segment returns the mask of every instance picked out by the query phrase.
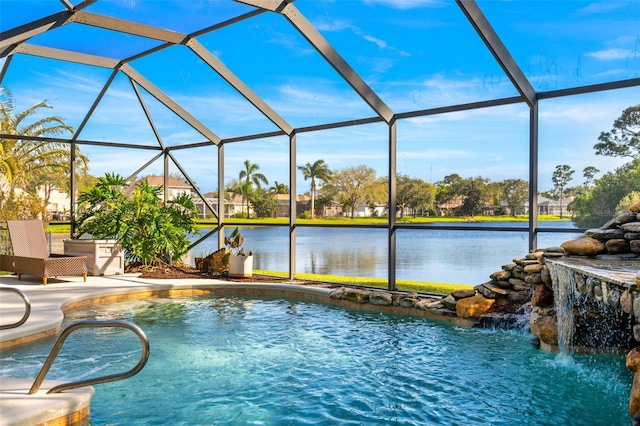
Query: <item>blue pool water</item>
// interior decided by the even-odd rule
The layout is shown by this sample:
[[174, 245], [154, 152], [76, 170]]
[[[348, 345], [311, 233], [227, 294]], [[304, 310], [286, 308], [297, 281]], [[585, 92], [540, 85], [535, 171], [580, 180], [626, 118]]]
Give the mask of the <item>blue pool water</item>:
[[[66, 322], [87, 318], [128, 320], [141, 326], [150, 338], [151, 358], [141, 373], [127, 380], [98, 385], [91, 407], [92, 425], [512, 425], [630, 425], [627, 408], [632, 376], [626, 369], [624, 355], [578, 355], [563, 357], [533, 348], [526, 333], [470, 329], [424, 318], [348, 310], [291, 299], [257, 299], [230, 297], [153, 299], [115, 303], [68, 314]], [[129, 331], [120, 329], [88, 330], [69, 338], [47, 379], [77, 379], [131, 369], [140, 356], [139, 340]], [[35, 377], [53, 342], [49, 340], [0, 351], [0, 377]]]

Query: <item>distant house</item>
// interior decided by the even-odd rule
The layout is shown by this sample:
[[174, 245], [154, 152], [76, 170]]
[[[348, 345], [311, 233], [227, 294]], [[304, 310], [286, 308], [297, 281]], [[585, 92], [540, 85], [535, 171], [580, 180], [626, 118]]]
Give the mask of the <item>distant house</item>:
[[[224, 217], [233, 217], [236, 213], [240, 213], [242, 210], [242, 200], [240, 196], [235, 196], [230, 200], [225, 200], [224, 207]], [[205, 204], [201, 198], [194, 194], [193, 200], [198, 213], [198, 217], [203, 219], [212, 216], [208, 209], [206, 208]], [[209, 192], [202, 195], [213, 209], [217, 212], [218, 210], [218, 198], [216, 192]]]
[[[354, 210], [354, 217], [361, 217], [384, 216], [387, 214], [387, 203], [378, 203], [372, 208], [364, 203], [357, 206]], [[352, 209], [348, 208], [343, 211], [343, 216], [351, 216], [351, 210]]]
[[332, 201], [329, 206], [323, 206], [315, 210], [319, 211], [317, 210], [319, 209], [321, 212], [320, 216], [325, 217], [334, 217], [342, 215], [343, 211], [343, 208], [341, 204], [335, 201]]
[[[70, 213], [70, 199], [67, 193], [53, 189], [49, 195], [49, 201], [45, 209], [46, 211], [46, 216], [55, 220], [70, 220], [69, 211]], [[40, 190], [37, 194], [44, 199], [44, 191]]]
[[438, 204], [436, 207], [438, 216], [451, 216], [460, 215], [462, 208], [464, 200], [464, 196], [458, 196], [444, 203]]
[[[290, 198], [290, 194], [276, 194], [273, 196], [279, 206], [276, 212], [276, 217], [289, 217], [290, 213], [290, 209], [289, 208], [290, 204], [289, 200]], [[310, 208], [310, 196], [304, 195], [296, 195], [296, 217], [303, 213]]]
[[[573, 201], [575, 197], [567, 197], [562, 199], [562, 205], [559, 200], [555, 200], [547, 198], [542, 196], [538, 196], [538, 214], [545, 215], [570, 216], [571, 214], [568, 209], [568, 205]], [[528, 211], [528, 202], [526, 206]]]

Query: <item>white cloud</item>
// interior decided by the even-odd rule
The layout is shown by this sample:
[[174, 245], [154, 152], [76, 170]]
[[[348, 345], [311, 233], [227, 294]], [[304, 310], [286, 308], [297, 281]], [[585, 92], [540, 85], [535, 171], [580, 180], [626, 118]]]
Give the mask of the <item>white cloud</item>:
[[365, 3], [371, 5], [380, 4], [391, 7], [397, 9], [406, 9], [417, 8], [427, 6], [444, 4], [439, 0], [365, 0]]
[[613, 48], [609, 49], [591, 52], [586, 53], [585, 56], [591, 57], [600, 60], [611, 60], [626, 59], [630, 57], [634, 52], [623, 49]]
[[376, 45], [381, 50], [393, 52], [401, 56], [410, 56], [410, 54], [398, 48], [391, 46], [384, 40], [378, 37], [368, 34], [359, 27], [352, 24], [348, 21], [339, 19], [334, 21], [329, 20], [325, 20], [315, 23], [314, 24], [318, 30], [329, 32], [337, 32], [350, 30], [356, 35], [367, 41]]
[[624, 9], [628, 7], [627, 2], [607, 1], [605, 2], [594, 2], [576, 11], [577, 15], [599, 15], [620, 9]]

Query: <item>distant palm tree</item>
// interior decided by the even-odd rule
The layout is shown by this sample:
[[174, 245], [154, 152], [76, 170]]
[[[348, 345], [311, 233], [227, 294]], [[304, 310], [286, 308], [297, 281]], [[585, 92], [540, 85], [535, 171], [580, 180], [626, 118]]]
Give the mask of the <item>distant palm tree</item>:
[[240, 195], [242, 198], [242, 212], [244, 213], [245, 200], [247, 200], [247, 216], [248, 214], [248, 201], [252, 193], [252, 187], [251, 182], [243, 181], [235, 181], [228, 189], [228, 191], [236, 195]]
[[287, 185], [283, 183], [280, 183], [276, 181], [274, 181], [274, 185], [270, 188], [270, 191], [274, 194], [289, 194], [289, 189]]
[[261, 182], [268, 186], [268, 181], [266, 177], [262, 174], [257, 172], [261, 167], [256, 163], [252, 163], [247, 159], [244, 163], [245, 169], [240, 171], [239, 176], [239, 180], [245, 182], [245, 184], [242, 188], [243, 205], [246, 199], [247, 207], [247, 215], [249, 215], [249, 196], [253, 188], [252, 187], [253, 184], [260, 188], [261, 188]]
[[319, 180], [327, 182], [331, 179], [332, 172], [325, 163], [324, 159], [319, 159], [312, 164], [308, 163], [303, 166], [298, 166], [298, 168], [303, 174], [305, 180], [311, 179], [311, 217], [313, 220], [315, 207], [315, 200], [317, 189], [317, 185], [316, 181]]

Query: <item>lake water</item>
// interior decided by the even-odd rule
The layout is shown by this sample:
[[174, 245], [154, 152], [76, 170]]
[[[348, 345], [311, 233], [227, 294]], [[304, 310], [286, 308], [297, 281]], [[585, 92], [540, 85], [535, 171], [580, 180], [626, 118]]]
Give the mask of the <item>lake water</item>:
[[[401, 229], [397, 231], [397, 257], [396, 279], [468, 284], [473, 285], [486, 282], [491, 274], [515, 258], [524, 256], [528, 251], [528, 232], [524, 227], [522, 232], [475, 231], [457, 231], [442, 229]], [[314, 227], [298, 227], [296, 250], [297, 273], [341, 275], [382, 278], [388, 278], [388, 263], [387, 229]], [[242, 232], [245, 238], [244, 248], [254, 253], [254, 268], [259, 270], [288, 271], [288, 227], [267, 227], [243, 227]], [[538, 248], [557, 246], [565, 241], [579, 237], [581, 233], [543, 233], [538, 236]], [[217, 249], [217, 238], [215, 234], [190, 252], [190, 258]], [[546, 228], [573, 228], [572, 222], [552, 221], [539, 224]], [[484, 226], [526, 226], [526, 224], [509, 222], [500, 223], [492, 222]], [[474, 223], [467, 226], [483, 226], [481, 223]]]

